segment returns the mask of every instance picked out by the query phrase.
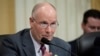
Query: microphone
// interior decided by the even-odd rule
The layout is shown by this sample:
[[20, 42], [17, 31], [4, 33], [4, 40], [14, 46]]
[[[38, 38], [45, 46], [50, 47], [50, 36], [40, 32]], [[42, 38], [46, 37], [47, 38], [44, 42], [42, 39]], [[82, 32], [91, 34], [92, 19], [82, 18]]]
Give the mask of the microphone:
[[55, 44], [51, 43], [52, 42], [47, 39], [43, 37], [41, 40], [42, 43], [49, 45], [53, 45], [62, 49], [70, 53], [74, 56], [79, 56], [73, 52], [71, 52], [68, 50], [62, 47]]

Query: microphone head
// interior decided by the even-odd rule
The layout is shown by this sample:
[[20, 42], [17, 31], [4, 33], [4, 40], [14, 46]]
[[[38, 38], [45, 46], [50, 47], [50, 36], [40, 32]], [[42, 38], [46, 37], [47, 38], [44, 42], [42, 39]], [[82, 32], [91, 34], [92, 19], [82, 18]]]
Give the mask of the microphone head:
[[43, 37], [41, 40], [42, 43], [50, 45], [51, 44], [49, 40]]

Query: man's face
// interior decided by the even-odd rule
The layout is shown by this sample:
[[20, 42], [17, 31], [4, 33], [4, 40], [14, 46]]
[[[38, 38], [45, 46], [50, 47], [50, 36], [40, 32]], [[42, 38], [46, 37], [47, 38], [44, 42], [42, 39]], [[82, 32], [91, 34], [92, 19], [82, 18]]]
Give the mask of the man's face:
[[[46, 38], [49, 40], [51, 40], [53, 37], [53, 35], [55, 31], [57, 26], [57, 22], [56, 11], [55, 10], [51, 10], [49, 11], [45, 11], [41, 12], [43, 11], [39, 12], [39, 14], [38, 14], [34, 17], [33, 17], [30, 19], [31, 31], [34, 38], [39, 42], [40, 42], [41, 38], [45, 37]], [[48, 10], [49, 10], [49, 9], [48, 8]]]
[[93, 32], [100, 31], [100, 19], [96, 19], [92, 17], [89, 17], [86, 24], [83, 23], [82, 26], [82, 28], [85, 34], [86, 33]]

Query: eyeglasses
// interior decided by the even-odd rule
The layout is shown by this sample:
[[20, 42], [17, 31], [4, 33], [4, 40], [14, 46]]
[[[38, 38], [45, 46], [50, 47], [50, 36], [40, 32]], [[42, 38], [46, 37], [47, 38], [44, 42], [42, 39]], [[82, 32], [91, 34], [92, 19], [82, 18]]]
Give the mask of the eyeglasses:
[[57, 29], [55, 28], [59, 25], [58, 22], [54, 22], [50, 24], [48, 24], [48, 23], [44, 21], [42, 22], [37, 22], [34, 18], [33, 20], [38, 24], [39, 24], [40, 27], [44, 29], [48, 27], [49, 26], [53, 29]]

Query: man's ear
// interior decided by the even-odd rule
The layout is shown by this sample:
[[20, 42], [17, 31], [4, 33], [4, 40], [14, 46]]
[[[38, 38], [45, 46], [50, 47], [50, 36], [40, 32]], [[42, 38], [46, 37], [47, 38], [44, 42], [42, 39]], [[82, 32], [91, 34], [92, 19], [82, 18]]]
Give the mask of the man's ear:
[[32, 18], [32, 16], [29, 18], [30, 22], [31, 22], [35, 21], [33, 19], [35, 18]]
[[81, 23], [81, 27], [84, 31], [85, 24], [83, 23]]

